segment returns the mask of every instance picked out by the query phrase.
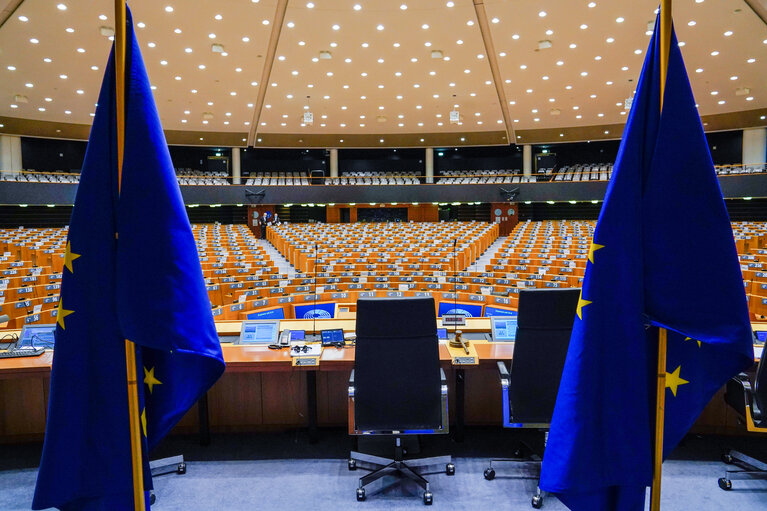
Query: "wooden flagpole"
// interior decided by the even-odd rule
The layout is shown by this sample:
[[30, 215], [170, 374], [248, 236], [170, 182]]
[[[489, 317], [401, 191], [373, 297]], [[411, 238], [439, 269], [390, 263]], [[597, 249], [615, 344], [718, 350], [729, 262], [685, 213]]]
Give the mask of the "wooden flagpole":
[[[657, 380], [656, 397], [656, 407], [653, 466], [653, 478], [650, 511], [660, 511], [661, 482], [664, 439], [665, 408], [667, 333], [666, 329], [660, 327], [658, 338]], [[672, 0], [662, 0], [660, 10], [660, 108], [662, 112], [667, 74], [671, 39], [672, 19]]]
[[[130, 434], [134, 511], [145, 511], [145, 504], [142, 455], [142, 443], [139, 416], [138, 384], [134, 343], [126, 338], [125, 345]], [[118, 195], [121, 190], [121, 186], [125, 140], [125, 85], [126, 63], [126, 7], [125, 0], [115, 0], [115, 65], [116, 99], [117, 160], [118, 174]]]

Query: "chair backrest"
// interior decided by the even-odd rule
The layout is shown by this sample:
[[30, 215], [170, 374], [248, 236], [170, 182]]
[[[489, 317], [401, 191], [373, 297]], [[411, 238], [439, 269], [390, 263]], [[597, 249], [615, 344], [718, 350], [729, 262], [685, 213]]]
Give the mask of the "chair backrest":
[[407, 298], [360, 298], [357, 302], [355, 370], [355, 423], [359, 430], [370, 430], [438, 429], [442, 424], [441, 411], [441, 387], [439, 353], [434, 300], [430, 297], [411, 297]]
[[767, 363], [765, 360], [765, 352], [763, 351], [759, 362], [754, 380], [754, 399], [760, 411], [764, 414], [767, 410]]
[[566, 357], [577, 305], [581, 289], [536, 289], [519, 291], [518, 324], [511, 368], [509, 395], [513, 423], [550, 423]]

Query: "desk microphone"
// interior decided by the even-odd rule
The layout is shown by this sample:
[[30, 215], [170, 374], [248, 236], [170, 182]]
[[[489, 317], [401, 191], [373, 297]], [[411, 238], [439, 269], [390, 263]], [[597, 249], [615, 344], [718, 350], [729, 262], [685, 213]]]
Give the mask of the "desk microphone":
[[[456, 249], [457, 243], [457, 238], [455, 238], [453, 243], [454, 275], [454, 316], [458, 316], [457, 307], [457, 253]], [[463, 340], [461, 335], [457, 330], [457, 325], [454, 321], [454, 339], [450, 343], [451, 346], [456, 347], [462, 347], [465, 353], [469, 355], [468, 343]]]

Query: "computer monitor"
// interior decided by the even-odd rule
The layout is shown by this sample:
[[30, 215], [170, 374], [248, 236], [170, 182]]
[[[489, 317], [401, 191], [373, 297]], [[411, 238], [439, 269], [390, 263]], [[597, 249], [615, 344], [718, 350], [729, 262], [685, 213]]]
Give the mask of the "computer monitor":
[[330, 329], [328, 330], [321, 330], [321, 336], [322, 344], [323, 346], [332, 345], [344, 342], [344, 334], [342, 329]]
[[517, 320], [516, 314], [512, 316], [491, 316], [492, 336], [492, 340], [495, 342], [513, 342], [516, 340]]
[[251, 320], [268, 319], [285, 319], [285, 313], [283, 307], [278, 307], [265, 310], [258, 310], [247, 313], [247, 319]]
[[310, 303], [298, 305], [294, 305], [295, 315], [295, 319], [312, 319], [316, 317], [318, 319], [329, 319], [334, 318], [336, 303], [334, 302], [319, 302], [318, 304]]
[[247, 320], [242, 323], [240, 335], [235, 344], [244, 345], [268, 345], [277, 343], [279, 331], [279, 320]]
[[448, 339], [447, 328], [437, 328], [437, 335], [439, 340], [446, 340]]
[[467, 318], [472, 317], [482, 317], [482, 305], [459, 302], [456, 303], [452, 301], [441, 301], [438, 305], [438, 317], [451, 314], [462, 315]]
[[23, 326], [17, 346], [18, 348], [25, 347], [32, 347], [53, 348], [55, 343], [55, 336], [56, 324], [29, 324]]
[[755, 336], [757, 343], [764, 344], [767, 340], [767, 331], [755, 331]]

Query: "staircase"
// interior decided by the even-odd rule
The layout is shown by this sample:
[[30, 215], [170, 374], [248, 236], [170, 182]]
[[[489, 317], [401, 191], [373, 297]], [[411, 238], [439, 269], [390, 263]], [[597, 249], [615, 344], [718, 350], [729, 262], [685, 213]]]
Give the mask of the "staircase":
[[491, 260], [502, 246], [506, 239], [506, 237], [498, 237], [490, 247], [466, 269], [473, 272], [482, 272], [486, 271], [486, 266], [489, 265]]
[[259, 239], [258, 242], [264, 249], [273, 262], [277, 267], [280, 274], [288, 275], [288, 278], [292, 278], [297, 274], [296, 270], [274, 246], [269, 242], [263, 239]]

